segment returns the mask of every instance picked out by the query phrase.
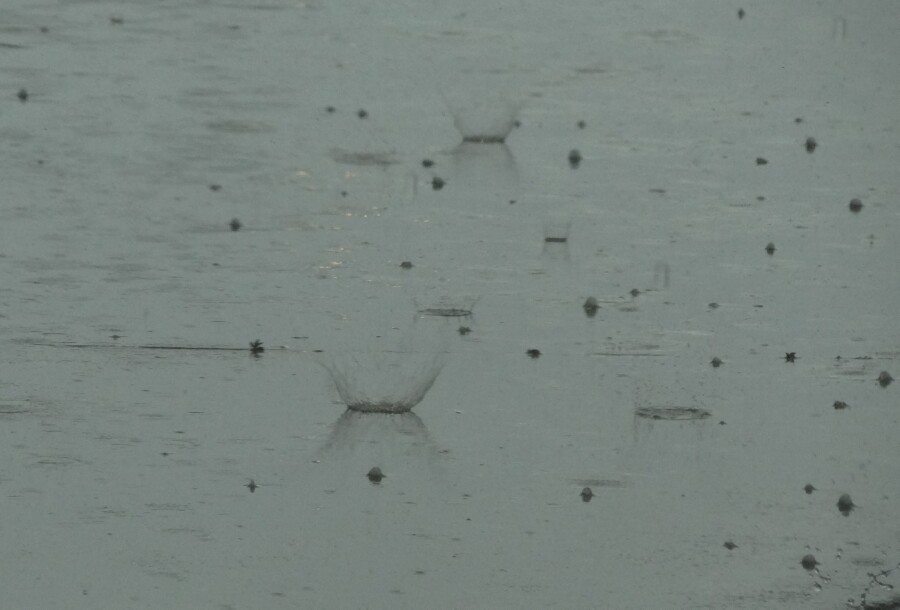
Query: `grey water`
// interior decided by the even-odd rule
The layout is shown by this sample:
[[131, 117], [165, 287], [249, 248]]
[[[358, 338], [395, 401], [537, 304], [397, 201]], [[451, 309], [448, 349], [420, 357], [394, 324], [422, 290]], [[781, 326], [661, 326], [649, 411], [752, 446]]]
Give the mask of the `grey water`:
[[[796, 608], [897, 607], [900, 562], [899, 385], [878, 383], [880, 372], [900, 375], [898, 162], [900, 14], [892, 1], [799, 3], [493, 2], [173, 1], [9, 0], [0, 5], [0, 435], [0, 608]], [[404, 414], [348, 411], [348, 404], [401, 405]], [[838, 510], [842, 495], [852, 496], [853, 511]]]

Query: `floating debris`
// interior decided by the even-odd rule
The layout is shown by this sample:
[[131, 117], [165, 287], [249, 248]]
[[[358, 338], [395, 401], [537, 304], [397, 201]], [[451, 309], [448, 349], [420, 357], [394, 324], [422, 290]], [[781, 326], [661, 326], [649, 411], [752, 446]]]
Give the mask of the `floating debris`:
[[757, 157], [755, 161], [758, 166], [764, 165], [768, 165], [768, 160], [764, 158], [760, 157]]
[[703, 409], [691, 407], [640, 407], [635, 410], [635, 415], [644, 419], [677, 421], [692, 420], [700, 420], [705, 419], [711, 416], [709, 412]]
[[124, 22], [124, 18], [119, 16], [111, 16], [109, 19], [111, 24], [116, 25], [120, 25]]
[[821, 565], [812, 554], [807, 554], [801, 559], [801, 563], [802, 567], [808, 571], [815, 570], [816, 566]]
[[812, 493], [818, 489], [811, 484], [806, 484], [803, 489], [807, 495], [813, 494]]
[[249, 479], [251, 480], [244, 486], [249, 489], [251, 493], [254, 493], [258, 486], [253, 479]]
[[409, 269], [413, 268], [413, 264], [409, 261], [405, 261], [401, 262], [400, 267], [404, 269]]
[[732, 550], [739, 547], [732, 541], [726, 541], [723, 545], [726, 549], [731, 550]]
[[590, 487], [584, 487], [581, 492], [580, 495], [584, 503], [590, 502], [594, 494]]
[[229, 224], [230, 229], [234, 232], [235, 232], [239, 231], [242, 227], [243, 226], [241, 222], [238, 218], [232, 218]]
[[794, 363], [796, 359], [796, 352], [787, 352], [784, 357], [785, 362]]
[[640, 295], [641, 291], [638, 289], [634, 288], [628, 293], [633, 297], [631, 298], [635, 298]]
[[426, 168], [430, 168], [431, 167], [435, 164], [433, 160], [427, 158], [422, 160], [422, 166]]
[[720, 359], [721, 358], [715, 357], [711, 360], [710, 364], [715, 368], [716, 368], [720, 367], [723, 363], [724, 362]]
[[368, 113], [365, 109], [361, 109], [357, 111], [357, 115], [360, 119], [364, 119], [368, 117]]
[[529, 349], [525, 352], [530, 358], [535, 359], [539, 358], [542, 355], [539, 349]]
[[433, 190], [438, 191], [444, 187], [446, 183], [442, 178], [435, 176], [432, 180], [432, 186]]
[[584, 303], [583, 308], [587, 317], [591, 318], [595, 317], [596, 314], [600, 307], [596, 298], [592, 297], [588, 297]]
[[336, 110], [335, 106], [330, 105], [325, 108], [325, 109], [327, 113], [332, 114], [336, 112]]
[[863, 207], [861, 200], [857, 198], [853, 198], [849, 203], [849, 208], [851, 212], [856, 213], [860, 212]]
[[17, 93], [17, 96], [20, 101], [24, 103], [28, 100], [29, 96], [28, 92], [25, 88], [21, 88]]
[[808, 153], [812, 154], [816, 149], [818, 145], [816, 140], [812, 137], [808, 137], [805, 142], [805, 148]]
[[836, 410], [843, 410], [848, 408], [848, 404], [847, 403], [843, 401], [838, 400], [833, 402], [833, 408]]
[[576, 125], [580, 129], [585, 129], [586, 125], [586, 122], [583, 120], [579, 120]]
[[769, 256], [773, 255], [776, 250], [776, 248], [773, 242], [770, 242], [766, 245], [765, 250]]
[[263, 344], [260, 340], [255, 340], [249, 343], [251, 355], [252, 354], [257, 356], [265, 351]]
[[220, 184], [210, 184], [209, 187], [210, 190], [216, 192], [220, 191], [222, 187]]
[[885, 388], [891, 384], [894, 380], [892, 376], [886, 371], [882, 371], [879, 375], [877, 379], [878, 383], [883, 388]]
[[848, 516], [856, 506], [853, 502], [851, 496], [845, 493], [846, 494], [841, 495], [837, 502], [837, 506], [840, 513], [844, 516]]
[[739, 20], [742, 20], [746, 14], [743, 8], [739, 8], [737, 14]]
[[712, 302], [708, 304], [708, 308], [714, 310], [719, 308], [721, 306], [716, 302]]
[[377, 484], [381, 482], [386, 476], [379, 467], [373, 467], [366, 475], [370, 482]]
[[576, 149], [572, 149], [569, 153], [568, 157], [568, 161], [572, 169], [577, 169], [580, 164], [582, 160], [582, 156], [580, 152]]
[[469, 334], [471, 332], [471, 328], [466, 326], [460, 326], [457, 331], [460, 335], [464, 336]]

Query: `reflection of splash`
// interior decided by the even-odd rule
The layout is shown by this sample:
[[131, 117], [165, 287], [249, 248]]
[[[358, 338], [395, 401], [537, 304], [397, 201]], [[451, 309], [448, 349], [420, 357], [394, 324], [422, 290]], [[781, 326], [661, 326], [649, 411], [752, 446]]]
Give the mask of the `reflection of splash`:
[[481, 212], [490, 207], [491, 199], [499, 203], [508, 204], [519, 199], [521, 194], [520, 180], [515, 159], [509, 148], [503, 143], [488, 144], [463, 141], [450, 152], [453, 166], [452, 184], [458, 196], [453, 205], [460, 206], [469, 206]]
[[378, 413], [407, 413], [420, 402], [435, 382], [444, 365], [444, 353], [427, 354], [400, 352], [349, 352], [325, 356], [319, 360], [329, 373], [341, 399], [351, 411]]
[[323, 459], [336, 459], [340, 462], [351, 463], [360, 470], [360, 477], [372, 466], [379, 466], [389, 478], [396, 477], [400, 471], [420, 469], [423, 464], [434, 463], [442, 452], [432, 439], [422, 420], [414, 413], [387, 414], [383, 413], [364, 413], [346, 410], [334, 425], [328, 440], [319, 452]]

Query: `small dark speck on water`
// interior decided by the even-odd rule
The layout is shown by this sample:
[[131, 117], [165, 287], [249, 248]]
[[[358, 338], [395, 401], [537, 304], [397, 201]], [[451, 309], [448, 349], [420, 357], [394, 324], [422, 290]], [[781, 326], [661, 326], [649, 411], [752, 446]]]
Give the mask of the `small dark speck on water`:
[[715, 368], [716, 368], [720, 367], [723, 363], [723, 362], [720, 358], [716, 357], [715, 357], [711, 360], [711, 365]]
[[426, 158], [422, 160], [422, 166], [426, 168], [430, 168], [434, 165], [434, 161]]
[[791, 363], [795, 362], [796, 357], [796, 352], [786, 352], [784, 358], [785, 361]]
[[590, 502], [594, 494], [590, 487], [584, 487], [581, 492], [580, 495], [584, 503]]
[[210, 190], [216, 192], [221, 190], [222, 186], [219, 184], [210, 184], [209, 187]]
[[460, 335], [464, 336], [469, 334], [471, 332], [471, 328], [466, 326], [460, 326], [457, 331]]
[[409, 261], [405, 261], [401, 262], [400, 267], [404, 269], [409, 269], [413, 268], [413, 264]]
[[583, 308], [587, 317], [591, 318], [595, 317], [596, 314], [600, 307], [596, 298], [594, 297], [588, 297], [584, 303]]
[[28, 91], [24, 88], [20, 88], [17, 94], [18, 99], [23, 103], [27, 101], [29, 96]]
[[757, 157], [755, 161], [758, 166], [764, 165], [768, 165], [768, 160], [764, 158], [760, 157]]
[[811, 494], [818, 489], [811, 484], [806, 484], [803, 489], [807, 495]]
[[773, 242], [770, 242], [766, 245], [765, 250], [769, 256], [773, 255], [776, 250], [776, 248]]
[[580, 129], [584, 129], [586, 126], [586, 122], [583, 120], [579, 120], [577, 123], [577, 127]]
[[445, 181], [441, 178], [436, 176], [432, 180], [432, 186], [433, 190], [437, 191], [442, 189], [445, 185]]
[[812, 137], [808, 137], [805, 142], [805, 148], [808, 153], [813, 153], [816, 149], [818, 145], [816, 140]]
[[882, 371], [879, 375], [877, 379], [878, 382], [881, 387], [885, 388], [890, 385], [893, 381], [893, 377], [886, 371]]
[[255, 355], [259, 355], [265, 351], [263, 344], [260, 340], [255, 340], [249, 343], [251, 354]]
[[640, 294], [640, 290], [633, 288], [629, 293], [633, 298], [638, 296]]
[[573, 169], [577, 169], [580, 164], [582, 160], [582, 156], [580, 152], [576, 149], [572, 149], [569, 153], [568, 157], [568, 161], [570, 165]]
[[807, 554], [801, 559], [801, 563], [802, 567], [808, 571], [814, 570], [819, 563], [816, 559], [812, 554]]
[[838, 400], [833, 402], [833, 408], [836, 410], [843, 410], [848, 408], [848, 404], [847, 403], [843, 401]]
[[368, 117], [368, 113], [365, 109], [362, 109], [358, 110], [357, 115], [360, 119], [364, 119]]
[[743, 19], [746, 13], [745, 12], [743, 8], [739, 8], [737, 13], [739, 20]]
[[530, 358], [535, 359], [540, 358], [541, 354], [540, 350], [536, 349], [530, 349], [526, 351], [526, 353]]
[[333, 106], [329, 105], [325, 109], [327, 113], [332, 114], [336, 112], [336, 108]]
[[719, 304], [716, 302], [712, 302], [708, 304], [708, 307], [713, 310], [719, 308]]
[[731, 550], [732, 550], [739, 547], [732, 541], [728, 541], [723, 544], [723, 545], [726, 549]]
[[863, 207], [861, 200], [857, 198], [855, 198], [850, 201], [849, 206], [850, 211], [854, 213], [858, 213]]
[[236, 218], [234, 218], [230, 221], [229, 225], [230, 229], [234, 232], [235, 232], [239, 231], [242, 227], [243, 226], [240, 220]]
[[249, 489], [251, 493], [254, 493], [258, 486], [253, 479], [250, 479], [249, 483], [248, 483], [244, 486]]
[[799, 124], [803, 122], [803, 118], [802, 117], [798, 117], [794, 119], [794, 122], [797, 124]]
[[377, 484], [381, 482], [386, 476], [379, 467], [373, 467], [366, 475], [370, 482]]
[[124, 21], [123, 17], [117, 16], [111, 16], [110, 19], [110, 23], [114, 25], [121, 25]]

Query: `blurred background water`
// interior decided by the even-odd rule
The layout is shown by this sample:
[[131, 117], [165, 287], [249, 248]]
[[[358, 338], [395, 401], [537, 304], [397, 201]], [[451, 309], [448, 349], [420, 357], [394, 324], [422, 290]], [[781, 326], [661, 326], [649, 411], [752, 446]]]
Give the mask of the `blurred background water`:
[[[128, 2], [11, 0], [0, 7], [0, 161], [4, 190], [0, 205], [0, 409], [4, 608], [312, 607], [333, 608], [835, 608], [888, 599], [894, 594], [874, 581], [898, 584], [897, 388], [875, 382], [882, 369], [897, 374], [898, 159], [900, 14], [891, 2], [740, 6], [697, 0], [670, 5], [647, 2], [488, 3]], [[347, 412], [352, 396], [412, 396], [421, 399], [408, 414]], [[704, 420], [651, 419], [639, 413], [676, 408], [705, 410]], [[835, 504], [847, 492], [860, 507], [844, 517]], [[818, 574], [800, 566], [808, 552], [819, 560]], [[365, 475], [377, 465], [387, 476], [375, 485]], [[582, 307], [589, 296], [600, 306], [593, 318]], [[267, 349], [253, 357], [247, 345], [256, 339]]]

